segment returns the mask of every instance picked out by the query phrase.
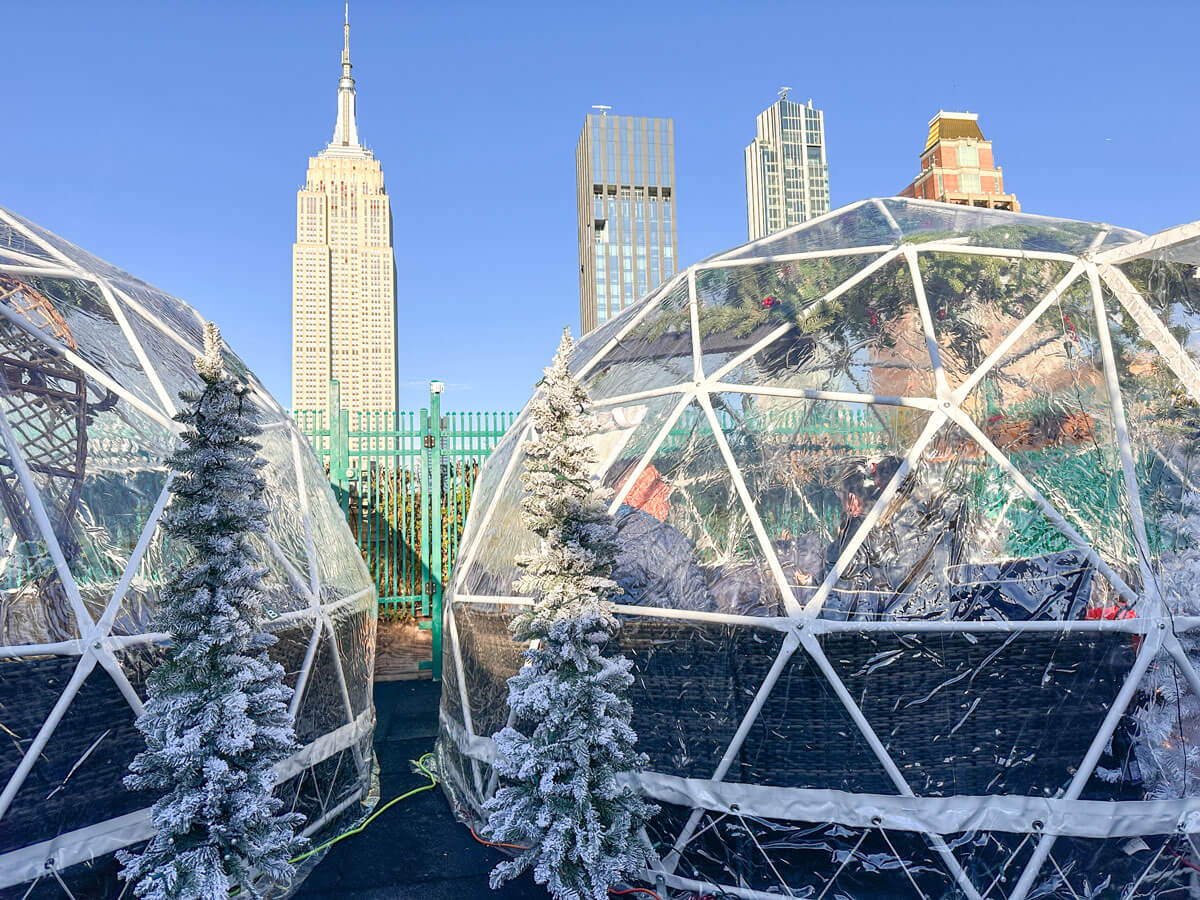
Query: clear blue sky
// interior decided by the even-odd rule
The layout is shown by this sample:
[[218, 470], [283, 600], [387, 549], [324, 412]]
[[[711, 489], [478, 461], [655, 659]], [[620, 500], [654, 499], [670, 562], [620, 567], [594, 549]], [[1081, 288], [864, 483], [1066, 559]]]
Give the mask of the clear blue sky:
[[[430, 377], [448, 382], [448, 409], [516, 408], [523, 403], [565, 324], [579, 329], [573, 147], [590, 104], [607, 103], [618, 113], [675, 117], [679, 258], [683, 265], [745, 239], [743, 148], [781, 83], [825, 110], [833, 204], [895, 193], [914, 176], [929, 118], [940, 108], [976, 111], [1012, 189], [1029, 212], [1105, 221], [1149, 231], [1200, 218], [1198, 9], [1193, 2], [780, 2], [402, 3], [354, 0], [351, 10], [360, 135], [382, 161], [394, 209], [403, 407], [422, 406]], [[189, 302], [221, 325], [228, 339], [284, 404], [290, 397], [290, 247], [294, 237], [295, 196], [308, 162], [332, 134], [341, 36], [342, 2], [88, 2], [7, 3], [4, 14], [6, 80], [0, 172], [0, 202]]]

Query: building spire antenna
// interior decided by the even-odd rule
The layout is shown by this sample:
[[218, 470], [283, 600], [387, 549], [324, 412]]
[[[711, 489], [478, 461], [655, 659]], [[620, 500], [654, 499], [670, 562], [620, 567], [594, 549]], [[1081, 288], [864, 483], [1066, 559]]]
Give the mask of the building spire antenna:
[[344, 36], [344, 47], [341, 59], [343, 71], [342, 77], [346, 78], [350, 77], [351, 64], [350, 61], [350, 29], [348, 8], [350, 3], [346, 0], [345, 7]]
[[348, 0], [345, 4], [344, 35], [344, 45], [341, 57], [341, 74], [338, 91], [338, 110], [334, 136], [330, 145], [334, 147], [359, 148], [356, 119], [356, 93], [350, 56], [350, 42], [349, 5]]

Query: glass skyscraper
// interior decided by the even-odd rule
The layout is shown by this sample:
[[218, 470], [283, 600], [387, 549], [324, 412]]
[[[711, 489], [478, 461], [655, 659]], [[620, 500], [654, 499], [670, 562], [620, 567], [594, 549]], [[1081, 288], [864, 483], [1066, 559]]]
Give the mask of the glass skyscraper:
[[823, 112], [813, 108], [811, 99], [806, 106], [789, 100], [784, 88], [781, 99], [757, 116], [757, 136], [745, 149], [748, 227], [749, 239], [755, 240], [830, 211], [828, 170], [825, 146]]
[[577, 183], [581, 334], [586, 334], [674, 274], [676, 267], [676, 236], [674, 198], [673, 120], [669, 119], [601, 114], [588, 114], [577, 147]]

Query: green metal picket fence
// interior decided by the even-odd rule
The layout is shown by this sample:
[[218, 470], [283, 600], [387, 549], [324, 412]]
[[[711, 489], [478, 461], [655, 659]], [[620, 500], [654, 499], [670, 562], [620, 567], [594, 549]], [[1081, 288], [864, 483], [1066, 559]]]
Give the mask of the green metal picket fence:
[[433, 630], [433, 659], [420, 665], [440, 679], [442, 594], [453, 568], [479, 468], [517, 416], [511, 412], [441, 413], [442, 384], [432, 381], [429, 406], [417, 412], [383, 413], [354, 412], [341, 408], [339, 384], [332, 379], [326, 410], [294, 410], [292, 416], [324, 463], [332, 485], [376, 585], [382, 609], [414, 616], [420, 625]]
[[[355, 413], [341, 408], [338, 384], [332, 380], [327, 409], [294, 411], [294, 418], [326, 466], [327, 473], [377, 587], [382, 609], [410, 614], [433, 631], [433, 660], [422, 664], [440, 678], [442, 594], [452, 572], [479, 468], [516, 418], [516, 413], [441, 413], [441, 383], [432, 382], [429, 406], [415, 413]], [[798, 490], [783, 490], [776, 468], [791, 466], [807, 471], [815, 459], [900, 454], [915, 437], [921, 423], [910, 410], [831, 406], [806, 411], [715, 409], [716, 416], [752, 486], [760, 467], [769, 483], [757, 502], [773, 533], [837, 529], [842, 505], [835, 491], [816, 491], [806, 504], [797, 503]], [[1052, 443], [1039, 449], [1010, 449], [1017, 466], [1034, 478], [1042, 469], [1052, 473], [1056, 498], [1071, 518], [1097, 523], [1100, 534], [1127, 532], [1119, 471], [1100, 465], [1100, 448], [1081, 443], [1056, 446]], [[1067, 549], [1061, 534], [1032, 528], [1028, 522], [1041, 520], [1030, 502], [1000, 488], [1009, 482], [987, 464], [977, 469], [971, 493], [985, 518], [998, 520], [1014, 555], [1022, 556]], [[678, 465], [689, 456], [717, 455], [708, 419], [692, 410], [674, 423], [655, 458]], [[1043, 402], [1006, 410], [1005, 419], [1031, 429], [1048, 411]], [[931, 458], [926, 464], [942, 469], [950, 462]], [[947, 448], [951, 457], [962, 448]]]

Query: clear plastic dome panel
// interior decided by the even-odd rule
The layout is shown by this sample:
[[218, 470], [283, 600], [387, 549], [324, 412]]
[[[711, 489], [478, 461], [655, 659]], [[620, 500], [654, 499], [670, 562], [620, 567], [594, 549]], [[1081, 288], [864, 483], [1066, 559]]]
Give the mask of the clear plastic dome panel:
[[748, 244], [743, 247], [718, 255], [716, 259], [771, 258], [789, 255], [893, 244], [896, 240], [896, 232], [888, 217], [888, 213], [875, 201], [867, 201], [841, 210], [837, 210], [816, 219]]
[[699, 270], [696, 274], [698, 338], [703, 359], [703, 371], [710, 376], [786, 329], [791, 330], [799, 323], [799, 332], [807, 334], [814, 330], [805, 320], [815, 313], [814, 320], [818, 318], [822, 299], [846, 283], [878, 258], [875, 254]]
[[582, 377], [582, 382], [593, 402], [692, 380], [694, 370], [689, 311], [689, 290], [686, 282], [682, 282], [662, 297], [648, 301], [648, 306], [639, 310], [636, 323], [617, 340]]

